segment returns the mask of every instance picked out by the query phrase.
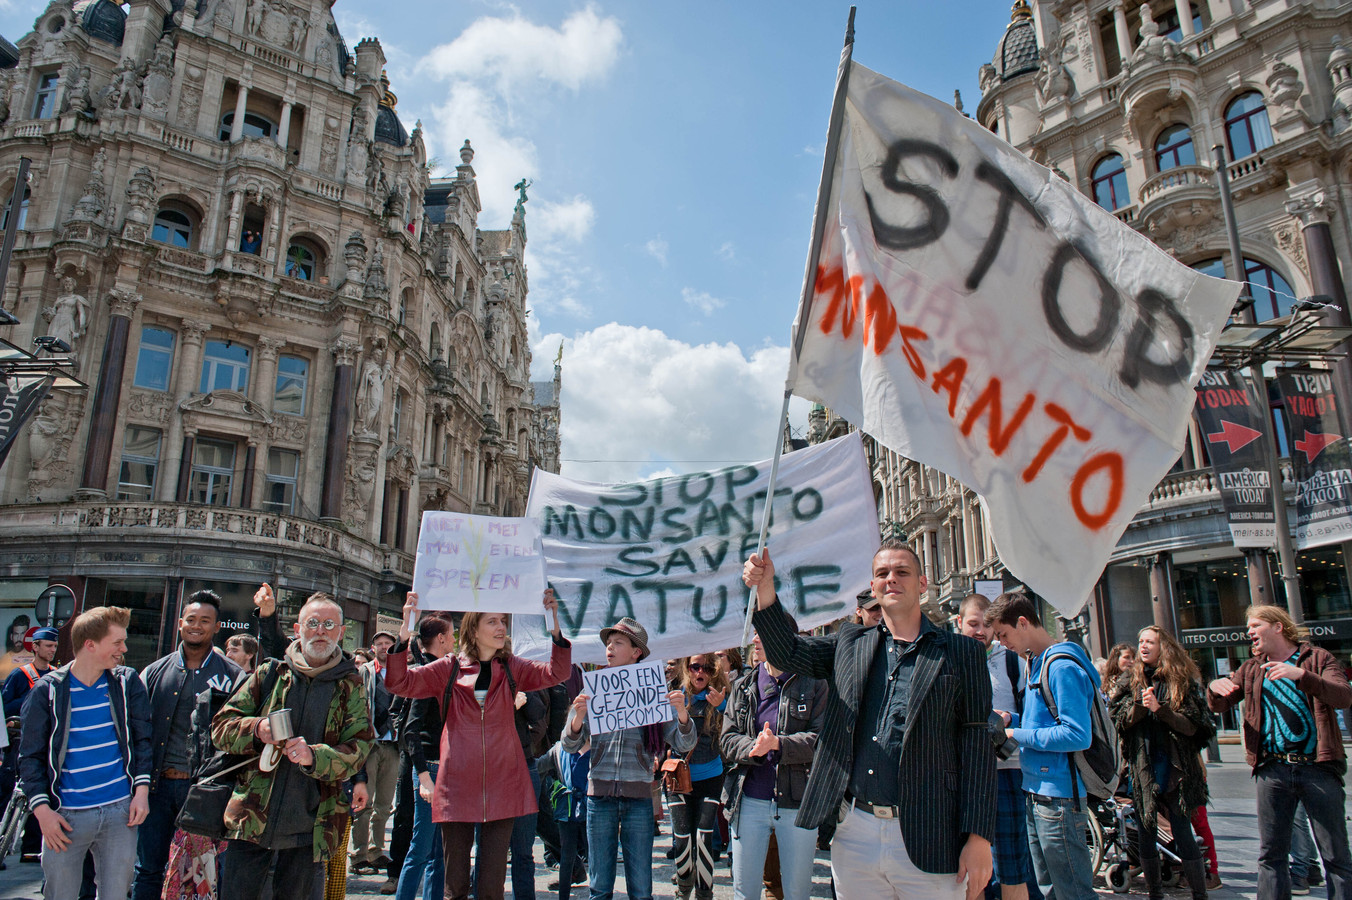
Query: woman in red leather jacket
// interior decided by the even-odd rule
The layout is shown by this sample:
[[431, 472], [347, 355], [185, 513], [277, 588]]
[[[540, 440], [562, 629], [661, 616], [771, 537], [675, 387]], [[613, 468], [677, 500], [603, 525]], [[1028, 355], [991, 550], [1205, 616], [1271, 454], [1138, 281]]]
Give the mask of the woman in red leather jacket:
[[413, 698], [443, 698], [444, 725], [439, 769], [431, 803], [433, 821], [440, 824], [445, 862], [445, 897], [449, 900], [469, 898], [471, 887], [470, 853], [477, 825], [481, 829], [477, 855], [479, 900], [500, 900], [504, 896], [508, 850], [516, 817], [537, 811], [537, 803], [515, 724], [516, 696], [562, 682], [570, 674], [571, 644], [562, 637], [553, 591], [545, 591], [543, 606], [553, 614], [553, 649], [548, 665], [513, 656], [508, 648], [508, 616], [500, 613], [465, 613], [461, 622], [457, 652], [425, 666], [408, 667], [408, 641], [417, 618], [417, 593], [408, 593], [398, 643], [387, 658], [386, 685], [392, 693]]

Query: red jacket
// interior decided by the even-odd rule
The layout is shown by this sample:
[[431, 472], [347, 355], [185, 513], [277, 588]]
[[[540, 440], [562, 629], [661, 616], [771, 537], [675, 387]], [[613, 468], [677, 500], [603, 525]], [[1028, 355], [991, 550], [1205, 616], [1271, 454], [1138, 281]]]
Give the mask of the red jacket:
[[571, 671], [571, 646], [566, 642], [553, 645], [551, 660], [547, 665], [512, 656], [506, 661], [494, 659], [489, 692], [481, 709], [475, 697], [474, 686], [480, 670], [479, 661], [449, 657], [409, 669], [406, 645], [397, 646], [387, 656], [385, 684], [392, 693], [413, 698], [434, 698], [440, 703], [457, 661], [460, 670], [450, 697], [441, 742], [440, 765], [431, 802], [433, 822], [483, 822], [510, 819], [539, 811], [515, 724], [515, 702], [503, 667], [509, 664], [519, 692], [529, 692], [561, 683]]
[[[1345, 757], [1336, 710], [1352, 706], [1352, 689], [1337, 659], [1327, 651], [1303, 641], [1298, 644], [1297, 666], [1304, 670], [1297, 684], [1300, 690], [1312, 697], [1317, 736], [1316, 759], [1320, 762], [1343, 764]], [[1242, 731], [1246, 760], [1251, 767], [1257, 767], [1262, 757], [1262, 713], [1261, 688], [1264, 675], [1261, 665], [1268, 660], [1264, 655], [1247, 659], [1230, 677], [1241, 689], [1223, 698], [1209, 689], [1207, 693], [1208, 704], [1213, 711], [1225, 712], [1247, 697], [1242, 719]]]

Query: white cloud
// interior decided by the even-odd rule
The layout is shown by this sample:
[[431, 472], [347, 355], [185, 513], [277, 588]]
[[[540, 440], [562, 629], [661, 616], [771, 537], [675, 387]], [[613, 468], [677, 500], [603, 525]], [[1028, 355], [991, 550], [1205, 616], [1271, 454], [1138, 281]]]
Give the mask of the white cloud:
[[731, 241], [726, 241], [720, 246], [716, 252], [717, 256], [725, 261], [731, 262], [736, 257], [735, 244]]
[[657, 260], [664, 269], [667, 265], [667, 256], [669, 249], [669, 243], [664, 239], [660, 237], [651, 239], [644, 245], [644, 251]]
[[505, 227], [515, 202], [512, 186], [523, 177], [536, 178], [539, 164], [536, 146], [527, 129], [536, 108], [551, 101], [559, 89], [575, 92], [606, 77], [622, 53], [623, 36], [619, 21], [589, 6], [572, 14], [557, 28], [529, 21], [514, 9], [507, 17], [479, 17], [451, 42], [434, 47], [414, 66], [417, 72], [448, 83], [444, 102], [434, 107], [427, 133], [429, 151], [449, 171], [457, 164], [459, 148], [468, 138], [476, 152], [474, 163], [483, 209], [480, 225], [487, 228]]
[[[585, 480], [614, 481], [715, 468], [734, 463], [766, 459], [773, 454], [788, 358], [786, 347], [765, 346], [748, 354], [733, 343], [692, 345], [672, 338], [658, 330], [611, 323], [566, 338], [563, 362], [562, 430], [564, 474]], [[561, 336], [554, 332], [532, 341], [537, 378], [552, 377], [552, 363]], [[806, 416], [806, 401], [795, 401], [795, 419]]]
[[527, 257], [531, 286], [531, 299], [537, 309], [546, 314], [560, 313], [576, 319], [589, 320], [593, 311], [581, 296], [599, 280], [597, 274], [578, 260], [577, 247], [589, 236], [595, 220], [595, 211], [588, 198], [578, 195], [568, 201], [558, 203], [531, 200], [527, 208]]
[[568, 201], [556, 203], [547, 201], [531, 202], [529, 206], [529, 231], [532, 240], [555, 241], [578, 243], [588, 236], [595, 222], [596, 212], [590, 201], [581, 194]]
[[724, 306], [725, 302], [705, 292], [686, 287], [682, 291], [682, 299], [688, 305], [698, 310], [706, 317]]

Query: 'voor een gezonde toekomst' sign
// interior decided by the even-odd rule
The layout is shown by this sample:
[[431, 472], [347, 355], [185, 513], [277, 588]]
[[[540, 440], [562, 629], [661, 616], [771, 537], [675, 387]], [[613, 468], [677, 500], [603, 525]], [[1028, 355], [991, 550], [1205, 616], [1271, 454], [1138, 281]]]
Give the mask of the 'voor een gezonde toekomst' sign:
[[1296, 487], [1296, 515], [1294, 542], [1298, 549], [1322, 546], [1352, 539], [1352, 449], [1340, 423], [1330, 373], [1321, 371], [1284, 372], [1278, 380], [1284, 403], [1291, 460]]
[[[550, 584], [559, 600], [559, 619], [564, 635], [573, 642], [572, 662], [606, 663], [599, 631], [627, 615], [646, 627], [651, 657], [673, 658], [740, 645], [748, 592], [740, 579], [744, 560], [756, 549], [771, 466], [769, 462], [626, 484], [606, 485], [575, 481], [537, 469], [533, 478], [527, 513], [538, 518]], [[802, 629], [825, 624], [852, 611], [856, 593], [868, 586], [873, 555], [879, 543], [876, 509], [861, 437], [857, 433], [782, 456], [773, 502], [768, 544], [775, 563], [778, 595]], [[548, 659], [552, 647], [542, 616], [516, 616], [513, 620], [513, 652], [530, 659]]]
[[665, 679], [664, 660], [649, 660], [625, 666], [610, 667], [583, 673], [584, 691], [588, 696], [588, 723], [591, 734], [602, 734], [671, 720], [676, 715], [667, 697], [668, 689]]

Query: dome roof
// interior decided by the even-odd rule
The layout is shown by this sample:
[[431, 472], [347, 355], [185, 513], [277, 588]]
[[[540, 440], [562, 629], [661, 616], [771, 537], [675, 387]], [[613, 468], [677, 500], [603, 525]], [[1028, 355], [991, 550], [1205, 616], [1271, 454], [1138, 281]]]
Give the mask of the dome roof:
[[1000, 40], [991, 63], [1003, 82], [1018, 76], [1029, 73], [1035, 73], [1038, 69], [1040, 58], [1032, 15], [1026, 0], [1016, 0], [1012, 10], [1011, 21]]
[[120, 4], [109, 0], [95, 0], [80, 10], [82, 26], [90, 36], [120, 47], [123, 41], [127, 15]]
[[378, 108], [373, 139], [398, 147], [405, 147], [408, 141], [408, 135], [393, 108], [382, 103]]

